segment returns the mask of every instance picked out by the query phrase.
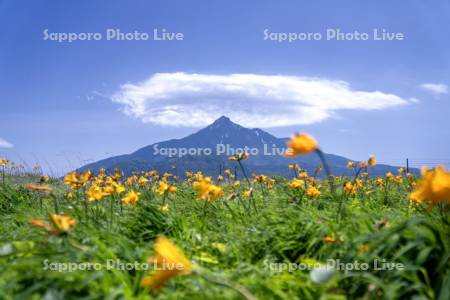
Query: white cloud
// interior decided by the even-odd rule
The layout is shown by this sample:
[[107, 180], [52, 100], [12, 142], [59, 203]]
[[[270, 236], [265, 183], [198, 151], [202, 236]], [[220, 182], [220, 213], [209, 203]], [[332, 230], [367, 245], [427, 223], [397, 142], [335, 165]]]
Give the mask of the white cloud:
[[236, 122], [248, 127], [273, 127], [316, 123], [325, 120], [340, 110], [378, 110], [407, 104], [411, 102], [396, 95], [377, 91], [372, 92], [353, 90], [347, 82], [327, 80], [320, 78], [274, 75], [274, 76], [250, 74], [213, 75], [201, 74], [172, 73], [157, 73], [145, 81], [137, 83], [128, 83], [121, 86], [119, 91], [114, 94], [112, 98], [114, 102], [120, 103], [125, 114], [138, 118], [147, 123], [172, 126], [186, 126], [201, 127], [209, 124], [221, 115], [226, 115]]
[[0, 148], [13, 148], [13, 144], [12, 144], [5, 140], [1, 138], [0, 139]]
[[447, 94], [448, 94], [448, 86], [444, 84], [432, 83], [425, 83], [420, 85], [421, 88], [436, 95]]
[[421, 103], [421, 100], [413, 97], [409, 98], [409, 101], [412, 103], [417, 104]]

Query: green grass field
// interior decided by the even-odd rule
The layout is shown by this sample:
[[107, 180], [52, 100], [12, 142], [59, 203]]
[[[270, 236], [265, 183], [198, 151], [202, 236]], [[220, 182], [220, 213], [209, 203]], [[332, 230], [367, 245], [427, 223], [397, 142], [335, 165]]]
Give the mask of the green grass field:
[[[166, 175], [166, 182], [176, 186], [176, 191], [157, 192], [161, 187], [157, 176], [147, 176], [149, 182], [123, 182], [126, 191], [119, 195], [104, 195], [100, 201], [88, 201], [86, 194], [92, 184], [101, 186], [105, 179], [93, 179], [66, 196], [69, 189], [61, 179], [51, 179], [45, 183], [53, 191], [38, 191], [25, 185], [39, 182], [39, 176], [7, 176], [0, 186], [0, 299], [240, 299], [244, 297], [265, 299], [450, 299], [449, 226], [448, 207], [436, 205], [431, 209], [424, 205], [412, 205], [408, 199], [415, 178], [399, 175], [402, 179], [384, 179], [384, 185], [367, 176], [362, 176], [357, 189], [345, 192], [344, 183], [354, 178], [335, 178], [336, 189], [332, 194], [326, 180], [305, 179], [308, 184], [320, 190], [320, 196], [307, 196], [306, 188], [290, 186], [288, 179], [276, 178], [252, 182], [253, 192], [248, 196], [249, 183], [242, 180], [239, 186], [226, 178], [215, 184], [224, 192], [210, 202], [199, 198], [199, 189], [194, 188], [191, 180], [178, 180]], [[172, 278], [160, 289], [141, 287], [141, 279], [153, 272], [142, 267], [149, 257], [154, 256], [155, 238], [162, 235], [172, 241], [196, 267], [193, 273]], [[29, 223], [32, 219], [49, 222], [48, 213], [66, 214], [77, 222], [74, 227], [55, 234]], [[136, 205], [126, 205], [120, 201], [130, 189], [141, 193]], [[332, 262], [338, 263], [333, 269], [324, 267]]]

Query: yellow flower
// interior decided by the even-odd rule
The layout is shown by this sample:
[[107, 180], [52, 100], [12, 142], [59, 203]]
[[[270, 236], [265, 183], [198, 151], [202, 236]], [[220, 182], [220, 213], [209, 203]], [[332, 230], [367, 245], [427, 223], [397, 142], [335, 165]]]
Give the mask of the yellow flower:
[[43, 176], [41, 176], [40, 181], [42, 183], [48, 182], [49, 180], [49, 176], [45, 175]]
[[321, 193], [320, 192], [316, 187], [311, 186], [307, 189], [306, 193], [309, 198], [315, 198], [319, 197]]
[[133, 190], [132, 190], [128, 192], [124, 198], [122, 198], [122, 202], [127, 205], [129, 204], [135, 206], [137, 202], [139, 199], [140, 193]]
[[4, 158], [0, 158], [0, 165], [4, 167], [5, 167], [9, 164], [9, 160]]
[[395, 177], [394, 176], [391, 172], [387, 172], [386, 174], [386, 178], [387, 180], [391, 180]]
[[103, 188], [97, 185], [92, 185], [88, 190], [86, 193], [87, 196], [89, 201], [99, 201], [103, 199], [107, 194], [103, 189]]
[[395, 181], [398, 183], [402, 183], [403, 181], [403, 177], [399, 175], [395, 176]]
[[117, 195], [125, 191], [126, 190], [124, 186], [121, 184], [114, 181], [111, 184], [105, 187], [105, 192], [110, 195], [116, 194]]
[[69, 186], [74, 190], [78, 189], [81, 185], [81, 181], [80, 181], [76, 172], [71, 172], [65, 175], [64, 180], [65, 184]]
[[361, 179], [357, 178], [355, 181], [355, 185], [357, 188], [361, 188], [363, 187], [363, 183]]
[[199, 180], [194, 182], [193, 184], [194, 190], [195, 188], [198, 192], [198, 198], [201, 199], [211, 202], [220, 197], [223, 196], [223, 191], [220, 187], [213, 184], [211, 180], [211, 177], [203, 177], [203, 175], [198, 175]]
[[354, 163], [353, 161], [349, 161], [348, 163], [347, 161], [347, 167], [349, 168], [353, 168], [355, 164]]
[[230, 169], [226, 169], [225, 171], [224, 169], [224, 174], [226, 175], [230, 175], [231, 173]]
[[52, 191], [52, 188], [50, 186], [46, 185], [41, 185], [29, 184], [25, 186], [27, 187], [26, 188], [33, 191], [41, 191], [48, 192]]
[[158, 171], [154, 170], [152, 170], [146, 173], [146, 177], [152, 177], [156, 179], [160, 177], [159, 176]]
[[275, 185], [276, 181], [275, 179], [270, 179], [267, 183], [267, 187], [270, 189]]
[[443, 166], [439, 166], [433, 170], [429, 170], [426, 168], [422, 168], [422, 178], [418, 183], [416, 188], [410, 195], [410, 199], [414, 202], [420, 203], [425, 202], [432, 206], [438, 203], [444, 202], [450, 203], [450, 174]]
[[357, 189], [357, 186], [353, 184], [351, 183], [353, 182], [346, 182], [344, 185], [343, 189], [345, 193], [350, 194], [355, 194]]
[[384, 185], [384, 181], [383, 178], [377, 178], [375, 181], [376, 184], [380, 186]]
[[141, 282], [141, 287], [150, 287], [156, 289], [160, 288], [168, 281], [172, 278], [178, 275], [186, 275], [192, 273], [194, 269], [194, 267], [190, 261], [186, 258], [182, 251], [166, 238], [160, 235], [157, 239], [155, 249], [157, 255], [153, 258], [149, 258], [149, 263], [153, 263], [157, 269], [155, 273], [149, 276], [144, 277]]
[[324, 237], [320, 239], [326, 244], [332, 244], [336, 242], [336, 239], [332, 237]]
[[236, 187], [239, 187], [241, 183], [238, 179], [237, 181], [235, 181], [233, 185]]
[[163, 205], [160, 209], [161, 211], [165, 211], [164, 212], [169, 210], [169, 204], [167, 203]]
[[208, 201], [210, 202], [214, 200], [223, 196], [223, 191], [220, 187], [215, 185], [211, 185], [209, 188], [209, 197]]
[[123, 172], [119, 169], [115, 169], [114, 175], [113, 176], [114, 180], [118, 180], [123, 176]]
[[218, 181], [223, 181], [224, 179], [225, 178], [221, 175], [218, 175], [217, 180]]
[[293, 136], [289, 142], [287, 144], [287, 149], [285, 153], [286, 156], [293, 157], [299, 155], [309, 154], [310, 153], [318, 149], [318, 144], [315, 139], [311, 136], [305, 133], [301, 133]]
[[305, 186], [305, 182], [306, 181], [295, 178], [289, 182], [288, 187], [291, 189], [299, 189], [297, 188], [303, 189]]
[[159, 181], [159, 187], [155, 190], [161, 195], [162, 195], [167, 191], [169, 186], [166, 181], [162, 180]]
[[376, 159], [374, 155], [371, 155], [369, 159], [368, 160], [368, 165], [372, 166], [373, 168], [376, 164]]
[[141, 187], [145, 186], [149, 180], [146, 178], [142, 176], [141, 176], [138, 181], [138, 185]]
[[49, 214], [50, 221], [54, 227], [56, 229], [61, 232], [66, 232], [76, 225], [76, 221], [72, 217], [68, 216], [53, 214]]
[[126, 182], [126, 184], [130, 186], [131, 185], [135, 182], [137, 181], [137, 176], [135, 175], [131, 175], [133, 176], [128, 177], [125, 182]]
[[92, 178], [92, 174], [91, 171], [88, 170], [81, 174], [80, 179], [80, 181], [84, 184], [85, 184]]
[[300, 178], [303, 179], [307, 179], [309, 176], [307, 172], [305, 171], [301, 172], [298, 174], [299, 179]]
[[254, 181], [258, 183], [262, 183], [266, 182], [267, 178], [267, 176], [265, 175], [255, 175], [254, 177]]
[[359, 245], [358, 249], [360, 253], [364, 253], [369, 251], [369, 245], [367, 244], [363, 244]]
[[50, 224], [40, 220], [31, 220], [30, 223], [33, 226], [45, 229], [48, 233], [55, 235], [59, 235], [63, 233], [66, 233], [72, 228], [76, 225], [76, 221], [72, 217], [63, 215], [59, 215], [50, 213], [48, 215], [50, 220]]
[[398, 173], [401, 174], [405, 173], [405, 169], [402, 167], [401, 166], [398, 170]]
[[173, 193], [177, 190], [175, 186], [171, 185], [168, 184], [166, 180], [160, 180], [159, 183], [159, 187], [155, 190], [161, 195], [162, 195], [166, 192]]
[[243, 153], [237, 154], [229, 157], [228, 160], [235, 161], [240, 161], [245, 160], [249, 158], [249, 154], [248, 154], [244, 152]]
[[248, 198], [252, 196], [253, 192], [253, 188], [250, 188], [250, 189], [244, 192], [243, 195], [244, 197]]
[[163, 178], [169, 178], [173, 176], [173, 174], [169, 172], [165, 172], [163, 175]]

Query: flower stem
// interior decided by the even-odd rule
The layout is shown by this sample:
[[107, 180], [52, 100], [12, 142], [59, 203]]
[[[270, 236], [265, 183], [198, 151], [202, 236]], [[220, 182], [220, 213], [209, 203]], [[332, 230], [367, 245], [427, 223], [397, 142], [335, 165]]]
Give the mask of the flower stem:
[[334, 183], [334, 179], [333, 175], [332, 175], [328, 164], [325, 158], [325, 156], [323, 152], [319, 149], [317, 149], [316, 152], [321, 160], [323, 165], [329, 181], [330, 189], [331, 193], [334, 194], [335, 192]]
[[242, 286], [222, 278], [218, 279], [219, 278], [213, 278], [203, 272], [197, 272], [201, 277], [210, 282], [219, 285], [232, 289], [241, 294], [245, 299], [250, 300], [257, 300], [257, 299], [249, 290]]

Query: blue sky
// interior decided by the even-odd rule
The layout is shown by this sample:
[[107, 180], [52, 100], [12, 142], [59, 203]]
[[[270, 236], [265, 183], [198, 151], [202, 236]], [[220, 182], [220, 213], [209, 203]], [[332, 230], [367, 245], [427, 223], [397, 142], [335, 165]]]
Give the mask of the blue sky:
[[[85, 163], [113, 155], [127, 153], [154, 142], [184, 136], [195, 131], [217, 115], [231, 114], [232, 119], [247, 126], [257, 125], [278, 136], [289, 136], [292, 132], [307, 131], [317, 138], [325, 151], [360, 160], [373, 153], [381, 162], [401, 164], [407, 156], [416, 165], [441, 162], [450, 166], [448, 118], [450, 110], [450, 1], [357, 1], [48, 1], [0, 0], [0, 155], [32, 165], [39, 163], [57, 174]], [[323, 32], [329, 28], [338, 28], [344, 32], [370, 32], [376, 28], [405, 34], [404, 41], [298, 41], [290, 43], [264, 40], [264, 29], [274, 32]], [[104, 32], [109, 28], [117, 28], [124, 32], [130, 31], [151, 32], [156, 28], [185, 34], [183, 41], [77, 41], [71, 43], [43, 40], [43, 32]], [[195, 87], [195, 91], [180, 87], [179, 81]], [[171, 107], [161, 103], [162, 97], [169, 99]], [[163, 93], [157, 97], [152, 94], [155, 87]], [[195, 111], [204, 118], [188, 118]], [[275, 94], [281, 102], [272, 101], [269, 96]], [[297, 86], [305, 86], [306, 92], [297, 90]], [[229, 105], [218, 105], [223, 100]], [[232, 74], [245, 74], [235, 78]]]

